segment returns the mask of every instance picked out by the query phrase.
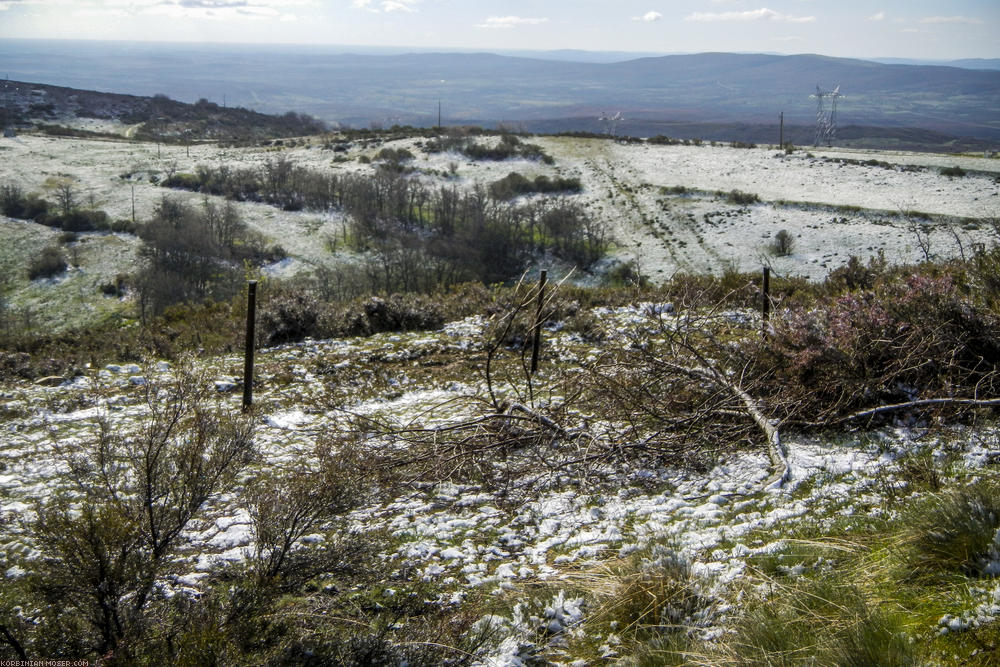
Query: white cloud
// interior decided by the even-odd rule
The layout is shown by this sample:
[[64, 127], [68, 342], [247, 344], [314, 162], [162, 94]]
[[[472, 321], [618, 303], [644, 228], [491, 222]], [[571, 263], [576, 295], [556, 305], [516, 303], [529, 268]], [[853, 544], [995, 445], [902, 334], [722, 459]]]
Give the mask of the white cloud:
[[707, 13], [697, 12], [689, 15], [683, 19], [687, 21], [706, 22], [735, 21], [772, 21], [796, 23], [809, 23], [817, 21], [814, 16], [808, 16], [798, 17], [781, 13], [767, 8], [754, 9], [756, 10]]
[[22, 7], [32, 5], [47, 5], [51, 6], [56, 5], [63, 5], [68, 4], [63, 0], [2, 0], [0, 3], [0, 11], [5, 11], [17, 7]]
[[[287, 21], [296, 19], [295, 15], [288, 12], [286, 8], [311, 4], [312, 0], [105, 0], [102, 7], [89, 10], [90, 14], [97, 15], [101, 14], [119, 16], [125, 13], [129, 15], [145, 15], [162, 16], [173, 19], [193, 19], [223, 21], [237, 19], [264, 20], [277, 19]], [[79, 12], [89, 12], [84, 9]]]
[[390, 13], [394, 12], [413, 13], [417, 11], [414, 6], [418, 0], [378, 0], [376, 3], [371, 0], [352, 0], [352, 4], [355, 8], [362, 9], [375, 13]]
[[634, 21], [653, 22], [659, 21], [663, 18], [662, 14], [656, 11], [650, 11], [645, 14], [641, 16], [632, 17]]
[[408, 0], [399, 1], [395, 0], [386, 0], [382, 2], [382, 11], [387, 13], [396, 12], [412, 13], [416, 10], [408, 4]]
[[886, 15], [884, 11], [880, 11], [875, 14], [869, 16], [867, 20], [872, 21], [881, 21], [885, 19]]
[[947, 23], [970, 24], [981, 24], [984, 22], [977, 18], [973, 18], [961, 16], [952, 16], [948, 17], [944, 16], [933, 16], [920, 19], [919, 23], [926, 24], [942, 24]]
[[474, 27], [497, 29], [509, 29], [516, 26], [527, 25], [538, 25], [548, 22], [548, 18], [524, 18], [516, 16], [507, 16], [501, 17], [497, 16], [493, 16], [486, 19], [484, 23], [478, 24]]

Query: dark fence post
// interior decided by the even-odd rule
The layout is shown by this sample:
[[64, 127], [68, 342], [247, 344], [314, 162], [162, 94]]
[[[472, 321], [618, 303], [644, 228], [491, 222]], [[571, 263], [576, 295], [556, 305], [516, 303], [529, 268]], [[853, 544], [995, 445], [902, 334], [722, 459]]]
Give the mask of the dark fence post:
[[251, 280], [248, 284], [248, 293], [245, 350], [243, 405], [243, 410], [247, 411], [251, 408], [252, 402], [255, 342], [255, 321], [257, 281]]
[[770, 288], [770, 268], [764, 265], [762, 279], [762, 299], [761, 303], [762, 321], [762, 332], [765, 337], [767, 334], [767, 327], [769, 320], [771, 302], [769, 294]]
[[531, 375], [537, 371], [540, 348], [541, 326], [541, 313], [543, 305], [544, 295], [544, 289], [548, 271], [542, 270], [540, 276], [538, 290], [537, 305], [534, 326], [534, 331], [531, 364]]

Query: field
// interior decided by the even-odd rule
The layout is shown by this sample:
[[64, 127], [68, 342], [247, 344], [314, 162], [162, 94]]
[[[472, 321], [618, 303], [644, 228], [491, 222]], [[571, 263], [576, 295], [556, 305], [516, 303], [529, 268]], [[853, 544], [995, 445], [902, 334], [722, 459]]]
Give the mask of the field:
[[[0, 657], [104, 657], [109, 663], [336, 664], [523, 666], [532, 665], [996, 664], [1000, 639], [1000, 545], [998, 388], [996, 220], [1000, 215], [1000, 161], [976, 156], [633, 143], [569, 137], [530, 137], [552, 160], [475, 161], [455, 152], [427, 153], [425, 138], [313, 137], [264, 146], [170, 145], [26, 135], [0, 142], [0, 181], [52, 198], [69, 182], [79, 201], [127, 221], [147, 219], [165, 195], [200, 204], [206, 196], [157, 184], [202, 165], [257, 166], [280, 157], [314, 170], [370, 173], [383, 149], [408, 149], [412, 176], [435, 186], [485, 186], [511, 173], [580, 179], [582, 192], [572, 195], [614, 238], [608, 255], [587, 272], [536, 256], [524, 284], [456, 288], [437, 295], [438, 304], [385, 296], [361, 299], [351, 314], [377, 334], [275, 344], [258, 352], [253, 410], [241, 410], [242, 354], [205, 354], [211, 332], [170, 357], [85, 363], [63, 376], [4, 379], [0, 388]], [[140, 240], [130, 233], [82, 232], [70, 241], [37, 223], [1, 218], [5, 298], [28, 338], [121, 319], [120, 337], [140, 329], [132, 294], [105, 296], [100, 286], [138, 268]], [[246, 224], [287, 251], [285, 260], [262, 267], [265, 311], [291, 319], [328, 312], [288, 287], [331, 262], [360, 256], [341, 241], [349, 224], [343, 211], [287, 211], [260, 203], [237, 203]], [[27, 279], [31, 256], [53, 241], [64, 244], [74, 266], [54, 278]], [[540, 369], [527, 372], [540, 269], [562, 284], [538, 301], [543, 318]], [[745, 277], [765, 264], [774, 270], [776, 311], [767, 325], [760, 319], [758, 288]], [[618, 263], [633, 262], [653, 285], [598, 289]], [[159, 333], [178, 339], [201, 310], [169, 312]], [[853, 257], [864, 265], [845, 283], [820, 281]], [[429, 311], [425, 326], [400, 325], [406, 308]], [[236, 301], [218, 306], [237, 326], [245, 314]]]
[[[468, 188], [477, 183], [487, 184], [515, 171], [530, 177], [545, 174], [580, 178], [584, 190], [576, 197], [596, 216], [614, 241], [611, 258], [634, 262], [656, 283], [678, 272], [753, 271], [768, 263], [778, 275], [819, 279], [855, 255], [864, 261], [882, 251], [891, 264], [966, 253], [990, 231], [986, 221], [1000, 217], [1000, 160], [969, 156], [811, 149], [786, 153], [765, 147], [634, 145], [599, 139], [540, 137], [532, 140], [555, 158], [552, 167], [534, 160], [472, 161], [458, 154], [424, 154], [413, 139], [354, 143], [346, 153], [323, 150], [323, 141], [303, 140], [302, 145], [222, 148], [212, 143], [185, 146], [25, 135], [0, 142], [0, 181], [50, 196], [61, 179], [70, 179], [80, 199], [106, 211], [112, 219], [131, 220], [133, 200], [138, 221], [147, 218], [164, 195], [199, 203], [201, 194], [163, 189], [155, 184], [172, 173], [193, 172], [198, 165], [245, 167], [284, 157], [296, 165], [335, 172], [375, 171], [357, 160], [388, 147], [409, 148], [417, 157], [411, 165], [418, 177], [428, 183]], [[7, 221], [13, 243], [0, 250], [11, 305], [29, 309], [37, 325], [66, 327], [116, 309], [97, 289], [134, 263], [135, 237], [84, 234], [73, 245], [79, 263], [64, 276], [42, 284], [24, 279], [30, 248], [39, 249], [58, 234], [35, 224]], [[328, 241], [343, 233], [345, 220], [338, 212], [287, 212], [257, 203], [239, 204], [246, 223], [286, 249], [290, 258], [268, 269], [272, 275], [286, 277], [332, 259]], [[792, 236], [791, 252], [778, 257], [769, 251], [776, 234], [783, 229]], [[729, 195], [736, 190], [760, 201], [736, 204]], [[941, 169], [958, 167], [966, 174], [960, 177], [941, 175]], [[598, 277], [577, 274], [575, 280], [597, 282]], [[78, 304], [68, 318], [64, 304]], [[568, 267], [553, 266], [557, 276]]]

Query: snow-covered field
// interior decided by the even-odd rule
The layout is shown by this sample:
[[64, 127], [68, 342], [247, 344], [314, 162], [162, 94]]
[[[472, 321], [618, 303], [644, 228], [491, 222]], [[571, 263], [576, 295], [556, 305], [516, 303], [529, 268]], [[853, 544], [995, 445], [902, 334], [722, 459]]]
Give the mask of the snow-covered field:
[[[348, 517], [348, 529], [362, 534], [383, 529], [393, 540], [384, 558], [441, 588], [444, 603], [459, 605], [470, 593], [515, 597], [532, 583], [571, 590], [580, 574], [655, 544], [667, 544], [690, 563], [706, 594], [722, 595], [741, 580], [751, 559], [782, 551], [800, 526], [828, 529], [857, 517], [892, 517], [892, 499], [910, 495], [910, 481], [900, 465], [916, 457], [950, 462], [951, 475], [962, 478], [985, 470], [995, 453], [996, 433], [899, 427], [822, 439], [792, 435], [787, 440], [792, 481], [782, 488], [766, 487], [770, 463], [766, 452], [751, 449], [721, 454], [707, 473], [668, 465], [653, 469], [625, 466], [589, 483], [568, 478], [513, 506], [500, 493], [473, 483], [445, 481], [415, 486], [390, 499], [359, 508]], [[266, 467], [278, 466], [310, 453], [318, 435], [344, 431], [351, 415], [377, 416], [402, 425], [440, 426], [475, 415], [487, 393], [481, 379], [418, 374], [420, 360], [429, 355], [468, 356], [481, 349], [483, 320], [473, 317], [432, 332], [375, 335], [371, 338], [307, 342], [261, 351], [258, 361], [261, 384], [255, 399], [261, 415], [256, 435]], [[93, 437], [98, 418], [109, 419], [116, 430], [125, 432], [144, 419], [143, 388], [169, 378], [176, 369], [161, 361], [147, 365], [115, 364], [53, 388], [20, 383], [0, 387], [0, 516], [6, 520], [29, 517], [35, 500], [49, 497], [67, 468], [62, 452]], [[195, 547], [177, 566], [179, 589], [197, 590], [199, 579], [220, 563], [239, 561], [252, 552], [251, 518], [233, 495], [216, 498], [208, 515], [188, 530]], [[519, 653], [537, 639], [532, 622], [513, 614], [494, 618], [507, 638], [482, 665], [516, 667]], [[216, 387], [221, 407], [238, 412], [240, 397], [234, 382], [243, 362], [236, 356], [205, 361], [209, 386]], [[550, 637], [573, 631], [587, 613], [583, 600], [559, 591], [550, 602], [544, 620]], [[551, 331], [545, 354], [565, 362], [582, 363], [596, 350], [572, 335]], [[941, 628], [1000, 613], [991, 600], [995, 590], [988, 585], [968, 609], [958, 601]], [[602, 310], [601, 318], [610, 336], [641, 319], [641, 308]], [[34, 554], [30, 541], [15, 536], [0, 546], [7, 559]], [[724, 614], [700, 620], [702, 633], [709, 637], [725, 619]], [[381, 379], [373, 385], [360, 380], [373, 372]]]
[[[864, 260], [882, 251], [890, 262], [910, 262], [924, 258], [912, 227], [915, 223], [928, 233], [931, 254], [950, 257], [987, 238], [988, 221], [1000, 217], [1000, 160], [981, 157], [815, 148], [787, 155], [770, 148], [741, 149], [724, 146], [655, 146], [563, 137], [530, 137], [556, 160], [553, 167], [534, 161], [474, 162], [454, 153], [425, 155], [415, 139], [398, 140], [390, 145], [409, 148], [417, 158], [411, 163], [419, 177], [431, 183], [489, 183], [515, 170], [530, 177], [543, 173], [580, 177], [585, 190], [578, 196], [616, 242], [611, 254], [622, 260], [634, 259], [655, 282], [680, 270], [721, 272], [728, 268], [751, 271], [768, 262], [779, 275], [803, 275], [817, 280], [855, 254]], [[215, 145], [184, 146], [24, 135], [0, 140], [0, 181], [50, 196], [59, 179], [71, 178], [79, 201], [106, 210], [112, 219], [132, 219], [133, 190], [137, 220], [147, 219], [165, 194], [198, 203], [203, 197], [195, 193], [165, 190], [154, 183], [173, 172], [193, 172], [197, 165], [250, 167], [281, 156], [310, 169], [359, 171], [375, 168], [356, 161], [362, 154], [372, 158], [383, 146], [355, 143], [346, 154], [323, 149], [318, 143], [288, 147], [223, 148]], [[290, 275], [331, 259], [326, 240], [342, 233], [344, 219], [338, 212], [289, 212], [246, 202], [239, 206], [247, 223], [287, 250], [291, 259], [271, 268], [274, 275]], [[136, 247], [135, 238], [119, 237], [105, 249], [107, 236], [83, 234], [89, 252], [69, 275], [81, 274], [64, 289], [83, 306], [103, 310], [95, 288], [132, 264], [122, 250]], [[13, 304], [34, 306], [44, 319], [46, 284], [17, 285]], [[2, 220], [5, 237], [34, 229], [32, 247], [39, 249], [54, 235], [49, 229]], [[773, 257], [769, 247], [778, 231], [787, 230], [794, 240], [791, 254]], [[4, 247], [0, 259], [11, 275], [22, 274], [27, 258]], [[758, 196], [761, 203], [737, 206], [714, 194], [736, 190]], [[945, 167], [962, 167], [968, 175], [952, 178], [939, 173]], [[881, 166], [838, 162], [842, 159], [856, 162], [879, 161]], [[688, 194], [678, 195], [669, 188], [688, 188]]]

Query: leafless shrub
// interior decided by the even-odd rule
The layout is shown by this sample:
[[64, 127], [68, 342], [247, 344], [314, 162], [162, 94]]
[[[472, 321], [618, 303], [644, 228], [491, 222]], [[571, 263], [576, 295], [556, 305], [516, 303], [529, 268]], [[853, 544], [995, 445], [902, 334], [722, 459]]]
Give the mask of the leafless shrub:
[[213, 405], [205, 379], [182, 374], [168, 383], [146, 386], [143, 405], [148, 414], [137, 426], [124, 428], [100, 418], [93, 439], [68, 456], [70, 486], [50, 500], [39, 499], [36, 520], [27, 527], [42, 557], [32, 565], [28, 587], [37, 601], [45, 601], [30, 640], [40, 655], [65, 655], [64, 647], [82, 651], [73, 655], [109, 655], [128, 661], [132, 646], [149, 630], [151, 609], [158, 604], [157, 582], [168, 571], [185, 540], [184, 531], [213, 495], [230, 487], [237, 473], [255, 457], [252, 416], [230, 416]]

